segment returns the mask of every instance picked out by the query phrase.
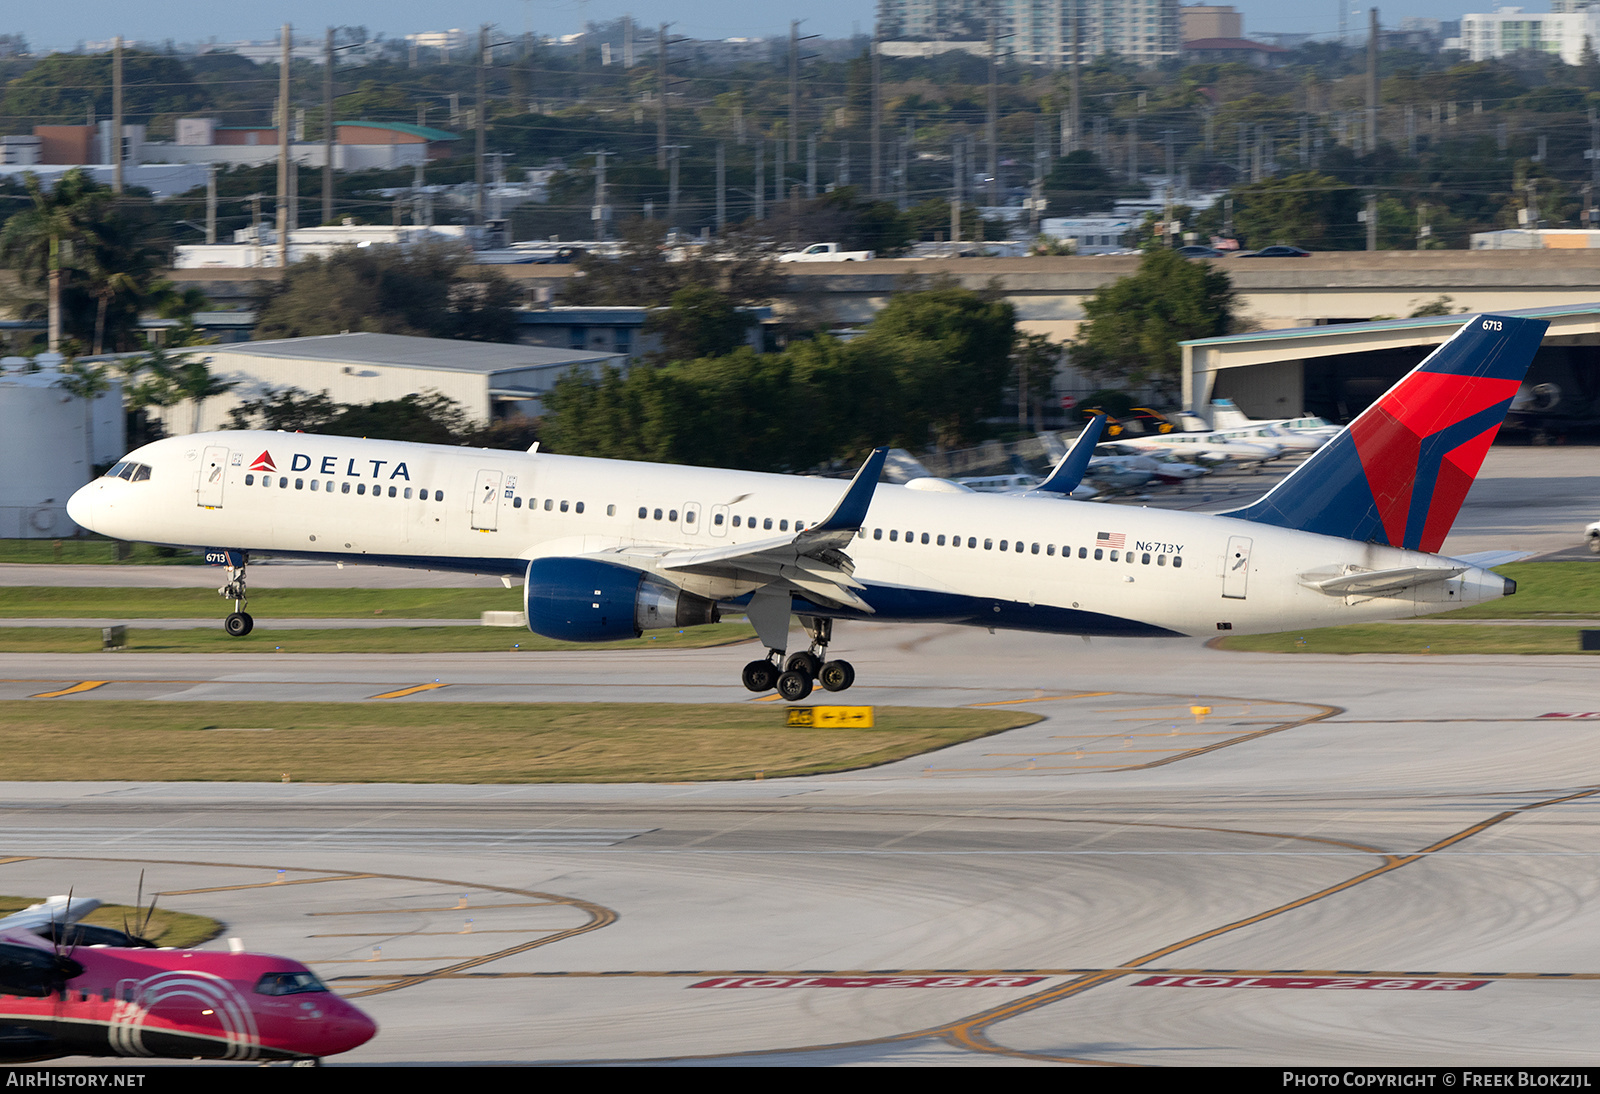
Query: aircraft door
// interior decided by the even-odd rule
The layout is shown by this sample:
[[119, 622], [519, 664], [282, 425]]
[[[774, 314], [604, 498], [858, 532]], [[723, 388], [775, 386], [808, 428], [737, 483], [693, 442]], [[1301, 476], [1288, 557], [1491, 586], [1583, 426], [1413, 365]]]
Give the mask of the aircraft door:
[[1223, 598], [1246, 599], [1252, 541], [1250, 537], [1234, 536], [1229, 538], [1224, 563], [1223, 588]]
[[712, 506], [709, 530], [712, 536], [721, 537], [727, 534], [729, 515], [729, 507], [725, 505]]
[[209, 446], [204, 449], [200, 478], [197, 491], [197, 506], [209, 508], [221, 508], [223, 504], [223, 495], [229, 449], [221, 446]]
[[701, 508], [700, 503], [691, 502], [684, 505], [681, 529], [684, 534], [698, 534], [701, 518]]
[[472, 510], [472, 529], [479, 531], [497, 531], [502, 478], [502, 472], [495, 470], [481, 470], [477, 473]]

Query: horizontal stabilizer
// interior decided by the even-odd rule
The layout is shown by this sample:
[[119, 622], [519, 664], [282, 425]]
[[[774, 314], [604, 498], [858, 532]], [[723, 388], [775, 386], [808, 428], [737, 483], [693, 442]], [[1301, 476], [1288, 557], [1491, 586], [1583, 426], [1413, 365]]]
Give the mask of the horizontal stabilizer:
[[1464, 573], [1467, 568], [1406, 567], [1377, 571], [1365, 571], [1328, 575], [1314, 573], [1300, 574], [1300, 584], [1329, 596], [1375, 596], [1411, 587], [1444, 581]]

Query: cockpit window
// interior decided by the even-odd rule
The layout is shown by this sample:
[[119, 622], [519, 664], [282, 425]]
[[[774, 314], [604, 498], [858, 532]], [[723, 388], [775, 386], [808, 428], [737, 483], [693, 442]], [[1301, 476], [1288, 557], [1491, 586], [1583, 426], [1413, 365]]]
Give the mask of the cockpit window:
[[124, 460], [115, 464], [105, 473], [105, 477], [137, 482], [150, 480], [151, 474], [151, 466]]
[[255, 993], [268, 996], [279, 996], [315, 992], [326, 992], [330, 990], [310, 971], [269, 973], [262, 976], [254, 988]]

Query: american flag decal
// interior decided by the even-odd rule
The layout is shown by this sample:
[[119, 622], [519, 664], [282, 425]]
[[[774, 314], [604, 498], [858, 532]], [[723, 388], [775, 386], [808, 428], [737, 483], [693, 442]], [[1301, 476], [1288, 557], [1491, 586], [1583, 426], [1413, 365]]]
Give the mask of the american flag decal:
[[1099, 532], [1096, 538], [1097, 545], [1103, 547], [1122, 548], [1125, 544], [1125, 535], [1121, 533]]

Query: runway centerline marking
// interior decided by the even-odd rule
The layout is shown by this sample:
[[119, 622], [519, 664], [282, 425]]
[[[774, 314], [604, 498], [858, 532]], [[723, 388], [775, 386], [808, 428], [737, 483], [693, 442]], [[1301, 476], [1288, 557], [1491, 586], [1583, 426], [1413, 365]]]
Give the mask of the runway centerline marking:
[[84, 681], [60, 690], [32, 695], [27, 698], [52, 698], [91, 691], [106, 685], [111, 681]]

